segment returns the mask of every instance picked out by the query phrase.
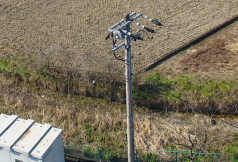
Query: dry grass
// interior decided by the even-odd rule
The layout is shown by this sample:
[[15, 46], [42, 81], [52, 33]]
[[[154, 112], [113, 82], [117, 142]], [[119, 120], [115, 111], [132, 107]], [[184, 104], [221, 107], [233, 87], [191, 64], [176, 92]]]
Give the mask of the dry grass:
[[[93, 145], [102, 145], [110, 147], [123, 148], [127, 147], [126, 138], [126, 114], [125, 105], [121, 105], [117, 103], [109, 103], [104, 100], [79, 96], [66, 96], [60, 93], [52, 92], [48, 90], [44, 90], [44, 91], [30, 87], [24, 87], [20, 84], [15, 82], [12, 78], [7, 78], [2, 73], [0, 76], [0, 113], [15, 114], [22, 118], [30, 118], [41, 123], [49, 123], [56, 127], [60, 128], [64, 130], [63, 138], [67, 141], [68, 140], [80, 143], [89, 143], [93, 142]], [[179, 138], [182, 143], [189, 145], [189, 142], [176, 131], [183, 131], [184, 136], [192, 135], [195, 143], [202, 138], [202, 134], [206, 131], [209, 137], [209, 142], [217, 138], [218, 143], [210, 142], [204, 150], [205, 151], [210, 145], [218, 151], [222, 152], [225, 145], [235, 137], [237, 130], [224, 124], [217, 120], [216, 124], [212, 123], [209, 117], [197, 114], [198, 115], [178, 114], [176, 113], [163, 115], [159, 113], [154, 113], [142, 108], [135, 108], [135, 112], [134, 116], [135, 120], [135, 143], [136, 149], [169, 149], [169, 146], [174, 145], [174, 137]], [[232, 123], [236, 123], [238, 119], [225, 119]], [[168, 155], [164, 154], [161, 154], [162, 158], [169, 159]], [[178, 149], [183, 150], [187, 148], [177, 146]]]
[[[116, 69], [122, 65], [110, 53], [111, 44], [104, 40], [108, 28], [123, 17], [125, 10], [129, 12], [134, 11], [144, 13], [161, 21], [164, 26], [160, 28], [155, 28], [157, 32], [152, 42], [135, 43], [133, 47], [133, 65], [135, 70], [149, 64], [168, 52], [205, 32], [211, 28], [220, 24], [237, 13], [237, 0], [219, 0], [215, 1], [205, 0], [183, 0], [157, 1], [145, 0], [140, 3], [136, 1], [115, 0], [112, 4], [109, 0], [100, 1], [96, 0], [86, 1], [71, 0], [67, 1], [47, 1], [25, 0], [20, 2], [16, 0], [0, 1], [0, 50], [1, 56], [17, 55], [29, 59], [38, 59], [37, 66], [47, 63], [54, 66], [85, 71], [96, 68], [100, 71], [108, 70], [109, 65]], [[31, 87], [0, 73], [0, 113], [15, 114], [22, 118], [30, 118], [42, 123], [49, 123], [64, 130], [64, 139], [82, 143], [92, 142], [96, 145], [101, 145], [124, 148], [126, 147], [126, 114], [125, 106], [117, 103], [109, 103], [104, 100], [79, 96], [72, 96], [54, 92], [36, 87]], [[173, 130], [184, 130], [184, 136], [191, 134], [198, 138], [202, 138], [197, 132], [203, 125], [211, 138], [224, 139], [223, 143], [218, 143], [214, 146], [217, 150], [222, 151], [223, 146], [233, 139], [236, 130], [219, 122], [213, 126], [208, 117], [200, 116], [193, 116], [189, 117], [185, 114], [169, 114], [168, 117], [158, 113], [153, 113], [140, 108], [136, 108], [135, 115], [135, 143], [137, 149], [164, 149], [173, 144], [174, 135]], [[234, 41], [226, 44], [223, 48], [232, 53], [236, 52]], [[188, 144], [186, 140], [177, 136], [183, 143]], [[147, 21], [141, 21], [142, 24], [149, 25]], [[230, 122], [237, 122], [237, 119], [230, 119]], [[189, 54], [197, 53], [197, 48]], [[52, 84], [48, 80], [46, 84]]]
[[213, 36], [206, 39], [194, 46], [174, 57], [164, 63], [153, 70], [158, 72], [163, 75], [172, 77], [178, 75], [191, 75], [203, 77], [214, 80], [229, 81], [237, 81], [237, 75], [238, 70], [237, 66], [238, 56], [237, 44], [238, 40], [238, 22], [236, 22], [224, 29], [220, 31]]
[[[111, 43], [104, 40], [108, 28], [118, 21], [123, 17], [125, 11], [130, 12], [134, 11], [143, 13], [159, 20], [164, 26], [160, 28], [155, 27], [145, 20], [140, 20], [141, 24], [152, 26], [157, 32], [152, 41], [136, 43], [133, 47], [133, 66], [135, 71], [153, 62], [172, 50], [177, 47], [186, 43], [227, 20], [237, 13], [238, 6], [236, 0], [218, 0], [214, 1], [206, 0], [169, 0], [158, 1], [144, 0], [140, 2], [133, 0], [128, 1], [122, 0], [116, 0], [112, 2], [108, 0], [96, 0], [86, 1], [70, 0], [66, 1], [62, 0], [58, 1], [48, 0], [39, 1], [35, 0], [25, 0], [20, 2], [16, 0], [11, 1], [0, 1], [0, 18], [1, 22], [0, 27], [0, 44], [9, 45], [10, 47], [20, 51], [29, 57], [35, 57], [39, 59], [39, 65], [43, 61], [49, 61], [56, 65], [67, 67], [75, 68], [104, 70], [105, 61], [109, 60], [116, 66], [123, 65], [112, 57], [114, 56], [110, 53], [111, 47]], [[66, 48], [67, 52], [62, 52], [62, 46]]]

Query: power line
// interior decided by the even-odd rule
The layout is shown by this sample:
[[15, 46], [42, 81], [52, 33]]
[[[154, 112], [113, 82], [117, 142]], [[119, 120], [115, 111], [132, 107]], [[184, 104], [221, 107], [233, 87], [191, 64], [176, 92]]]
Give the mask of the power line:
[[223, 122], [237, 129], [238, 129], [238, 127], [226, 121], [221, 119], [222, 118], [216, 118]]
[[[184, 100], [180, 98], [169, 93], [167, 93], [174, 97], [182, 101], [187, 104], [192, 106], [199, 110], [199, 108], [192, 104], [187, 101]], [[238, 127], [226, 121], [221, 119], [222, 118], [216, 118], [219, 120], [237, 129], [238, 129]]]

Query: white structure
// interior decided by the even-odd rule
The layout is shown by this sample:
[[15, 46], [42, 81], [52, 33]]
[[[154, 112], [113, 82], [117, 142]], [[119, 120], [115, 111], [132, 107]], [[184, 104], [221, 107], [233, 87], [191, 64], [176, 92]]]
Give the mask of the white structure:
[[48, 124], [40, 124], [36, 123], [32, 120], [28, 119], [28, 120], [21, 119], [14, 115], [10, 116], [1, 113], [0, 118], [0, 162], [65, 162], [64, 156], [64, 152], [62, 136], [62, 130], [55, 128]]

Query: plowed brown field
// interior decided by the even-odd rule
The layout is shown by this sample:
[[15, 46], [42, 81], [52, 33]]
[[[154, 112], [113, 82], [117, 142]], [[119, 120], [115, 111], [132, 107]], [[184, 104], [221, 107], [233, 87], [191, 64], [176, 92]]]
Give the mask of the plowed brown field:
[[[125, 12], [131, 12], [133, 11], [140, 12], [160, 21], [164, 26], [159, 28], [142, 19], [140, 20], [141, 24], [147, 25], [155, 29], [157, 33], [153, 37], [153, 41], [137, 42], [134, 44], [132, 49], [134, 70], [136, 71], [158, 60], [172, 51], [187, 43], [212, 29], [238, 14], [238, 4], [237, 0], [218, 0], [214, 1], [208, 0], [164, 0], [160, 1], [150, 0], [137, 1], [133, 0], [128, 1], [124, 0], [91, 0], [87, 1], [79, 0], [25, 0], [21, 1], [17, 0], [6, 1], [0, 0], [0, 44], [6, 45], [18, 50], [28, 56], [41, 59], [46, 58], [58, 65], [70, 67], [69, 66], [85, 68], [85, 67], [101, 69], [105, 68], [105, 64], [110, 63], [124, 65], [115, 59], [111, 53], [111, 42], [104, 39], [107, 33], [107, 29], [122, 18]], [[68, 49], [63, 53], [61, 47]], [[68, 60], [66, 65], [66, 59]]]

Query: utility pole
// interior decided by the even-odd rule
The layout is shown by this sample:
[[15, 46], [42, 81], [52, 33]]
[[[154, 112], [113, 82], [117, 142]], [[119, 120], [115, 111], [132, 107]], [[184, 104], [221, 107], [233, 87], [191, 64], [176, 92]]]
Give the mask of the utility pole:
[[143, 15], [139, 14], [133, 18], [131, 17], [137, 14], [134, 12], [130, 14], [126, 14], [125, 18], [107, 30], [110, 32], [106, 38], [106, 40], [111, 37], [113, 37], [113, 34], [115, 34], [116, 39], [121, 39], [121, 40], [125, 39], [125, 42], [123, 42], [119, 45], [115, 47], [115, 43], [113, 40], [113, 47], [112, 51], [114, 52], [120, 48], [124, 46], [125, 48], [125, 60], [123, 60], [125, 63], [125, 71], [126, 91], [126, 95], [127, 115], [127, 133], [128, 153], [128, 162], [134, 162], [135, 160], [134, 139], [134, 135], [133, 116], [133, 112], [132, 91], [132, 78], [131, 55], [131, 44], [134, 42], [131, 42], [132, 38], [131, 39], [130, 24], [131, 23]]
[[[134, 135], [133, 116], [133, 111], [132, 92], [132, 81], [131, 76], [132, 78], [132, 73], [131, 68], [132, 70], [131, 63], [131, 50], [130, 37], [126, 37], [125, 42], [125, 69], [126, 87], [126, 96], [127, 114], [127, 132], [128, 150], [128, 162], [133, 162], [135, 161], [134, 154], [135, 153], [134, 148]], [[126, 15], [125, 20], [126, 22], [130, 21], [130, 16], [128, 15], [130, 14]], [[129, 31], [130, 33], [130, 25], [129, 23], [126, 27], [128, 33]]]
[[[115, 46], [116, 42], [116, 40], [112, 40], [113, 46], [112, 51], [115, 57], [119, 60], [121, 60], [125, 62], [125, 71], [126, 91], [126, 95], [127, 117], [127, 132], [128, 154], [128, 162], [134, 162], [135, 160], [134, 138], [134, 134], [133, 115], [133, 110], [132, 89], [132, 76], [131, 55], [131, 45], [134, 41], [138, 40], [142, 40], [144, 39], [140, 37], [140, 30], [138, 30], [136, 34], [132, 34], [130, 30], [130, 24], [143, 15], [141, 14], [136, 14], [134, 11], [133, 13], [125, 15], [125, 18], [120, 21], [114, 25], [110, 28], [108, 30], [110, 33], [106, 36], [106, 40], [114, 37], [113, 34], [115, 34], [115, 38], [121, 40], [125, 39], [125, 42], [123, 42], [117, 46]], [[124, 46], [125, 48], [125, 60], [120, 59], [116, 57], [115, 51]], [[157, 25], [158, 25], [159, 22], [157, 20], [153, 20], [146, 16], [143, 16], [147, 19]], [[148, 32], [155, 33], [155, 31], [147, 27], [143, 26], [142, 25], [143, 30], [147, 30]], [[137, 23], [138, 27], [141, 24]], [[133, 18], [131, 17], [136, 16]], [[159, 25], [160, 26], [163, 24]]]

